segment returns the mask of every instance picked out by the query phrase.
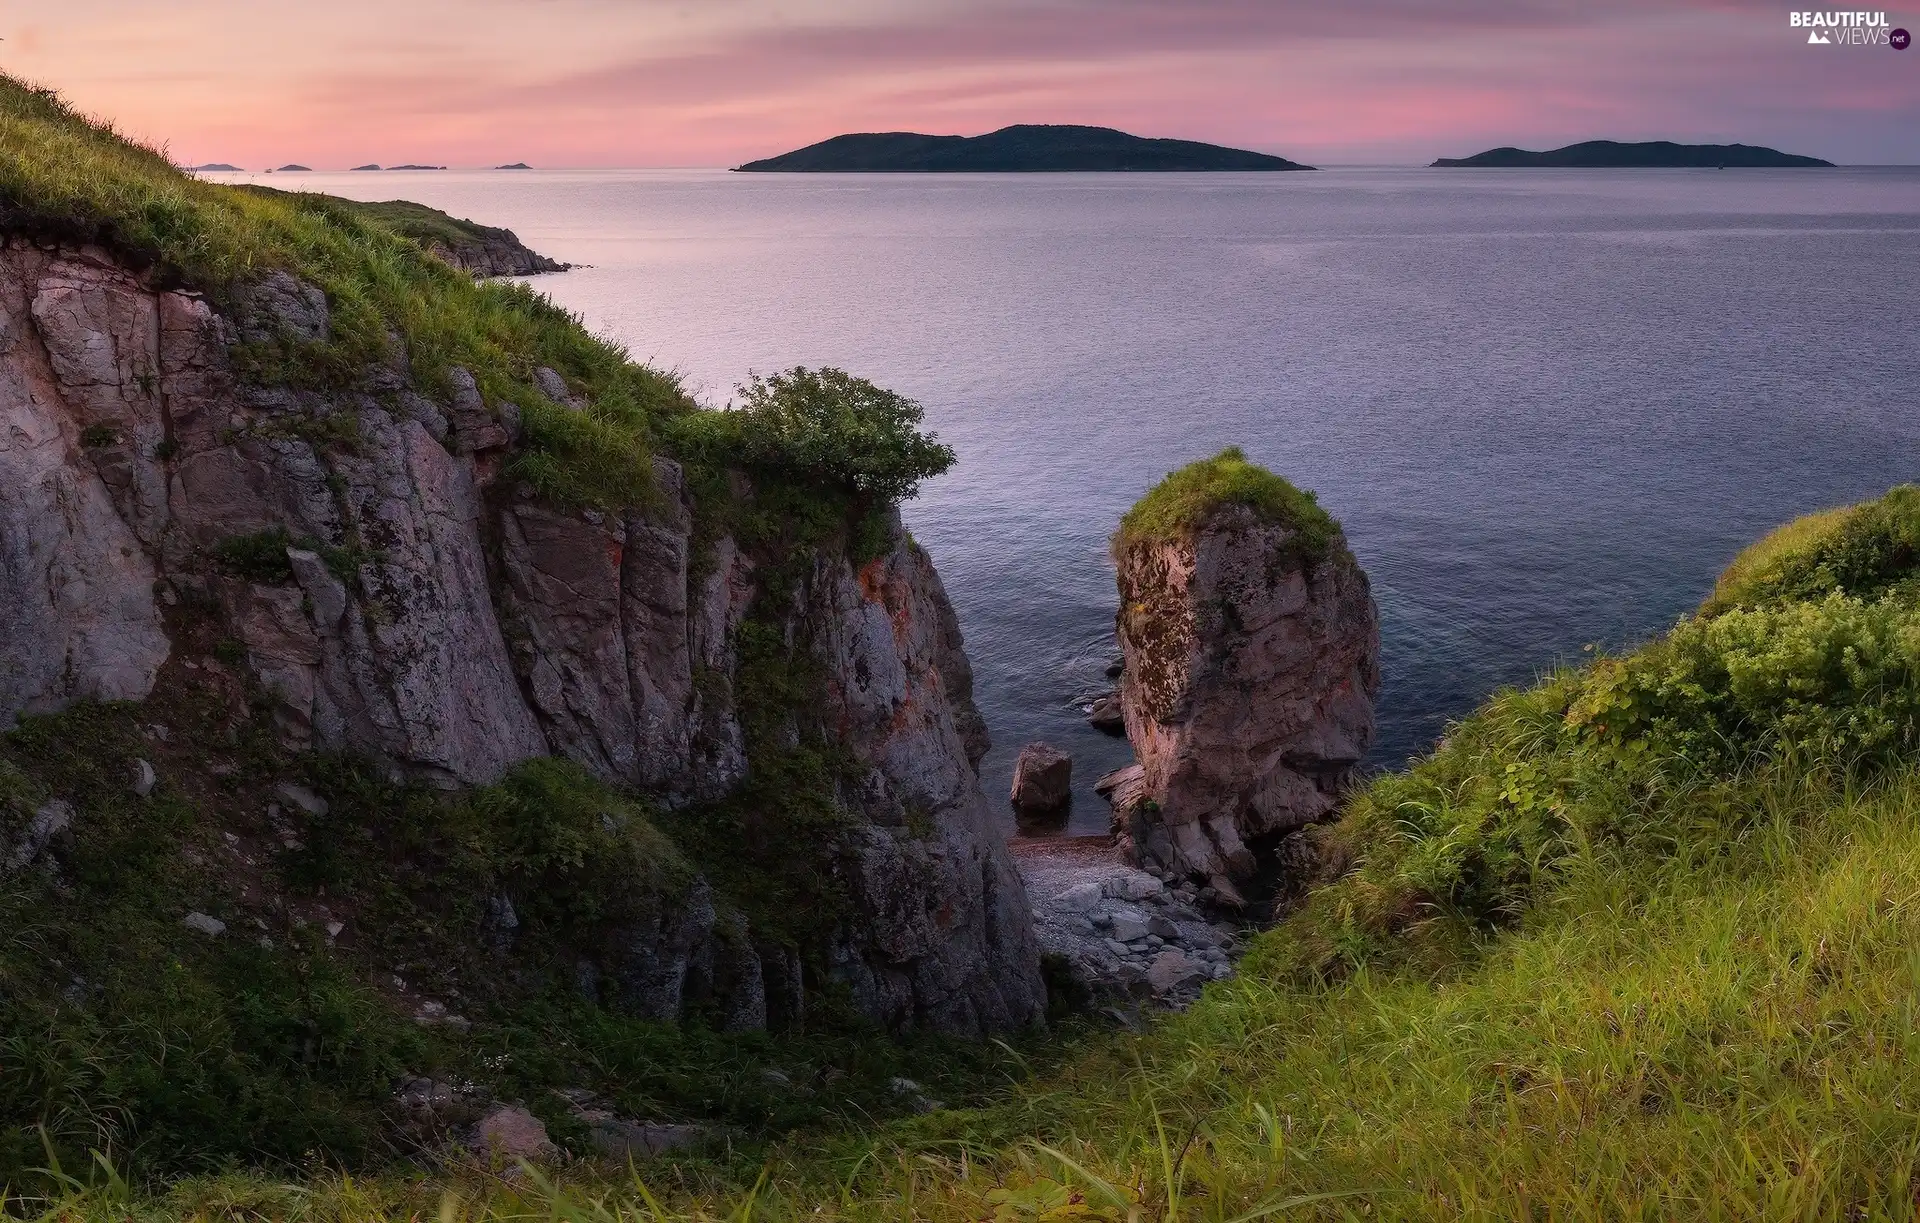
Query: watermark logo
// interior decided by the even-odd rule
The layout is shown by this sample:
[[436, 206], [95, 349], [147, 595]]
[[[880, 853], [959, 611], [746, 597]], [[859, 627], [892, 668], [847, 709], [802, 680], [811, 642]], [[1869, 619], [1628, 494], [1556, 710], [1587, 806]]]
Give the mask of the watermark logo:
[[1885, 11], [1843, 11], [1794, 11], [1789, 14], [1789, 28], [1807, 30], [1806, 43], [1818, 46], [1891, 46], [1901, 50], [1911, 43], [1908, 31], [1893, 29]]

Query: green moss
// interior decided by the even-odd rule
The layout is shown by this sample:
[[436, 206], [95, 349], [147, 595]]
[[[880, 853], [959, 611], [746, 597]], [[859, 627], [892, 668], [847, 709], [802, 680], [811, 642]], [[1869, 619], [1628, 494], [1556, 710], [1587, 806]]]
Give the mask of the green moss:
[[1723, 572], [1702, 612], [1711, 615], [1736, 607], [1751, 607], [1772, 601], [1814, 598], [1834, 592], [1870, 597], [1913, 582], [1920, 574], [1920, 486], [1904, 485], [1871, 502], [1823, 511], [1782, 526], [1742, 552]]
[[285, 529], [274, 529], [226, 538], [214, 546], [213, 553], [220, 566], [231, 575], [253, 582], [265, 584], [283, 584], [293, 580], [293, 569], [286, 552], [293, 542]]
[[1318, 505], [1314, 495], [1247, 460], [1239, 447], [1230, 447], [1211, 458], [1197, 461], [1169, 474], [1123, 516], [1119, 537], [1122, 542], [1163, 541], [1191, 535], [1219, 510], [1232, 505], [1251, 510], [1259, 521], [1286, 526], [1295, 532], [1294, 545], [1304, 559], [1322, 558], [1339, 532], [1338, 524]]

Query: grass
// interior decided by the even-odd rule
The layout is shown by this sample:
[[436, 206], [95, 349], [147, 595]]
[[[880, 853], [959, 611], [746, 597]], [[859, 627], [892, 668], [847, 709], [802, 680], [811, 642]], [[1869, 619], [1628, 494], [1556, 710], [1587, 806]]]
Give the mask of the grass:
[[1318, 505], [1314, 495], [1249, 461], [1239, 447], [1229, 447], [1214, 457], [1194, 462], [1168, 475], [1123, 515], [1118, 538], [1124, 542], [1161, 541], [1190, 536], [1224, 507], [1245, 507], [1258, 521], [1286, 526], [1296, 533], [1295, 547], [1305, 558], [1321, 557], [1340, 531], [1336, 522]]
[[481, 225], [411, 201], [392, 200], [379, 202], [350, 202], [349, 207], [425, 247], [439, 246], [456, 253], [481, 244], [489, 238], [506, 239], [509, 231]]
[[[526, 1101], [560, 1141], [586, 1152], [586, 1134], [553, 1089], [586, 1088], [626, 1116], [713, 1124], [726, 1137], [704, 1161], [719, 1175], [738, 1175], [769, 1136], [854, 1130], [911, 1107], [890, 1082], [905, 1075], [946, 1101], [972, 1100], [1048, 1049], [1027, 1043], [1025, 1053], [950, 1039], [887, 1040], [824, 992], [812, 999], [805, 1029], [776, 1036], [646, 1022], [577, 988], [581, 961], [617, 962], [622, 934], [686, 891], [693, 869], [646, 808], [555, 760], [531, 761], [497, 786], [455, 795], [394, 783], [368, 761], [285, 753], [263, 720], [237, 717], [215, 679], [137, 705], [90, 705], [23, 722], [0, 739], [0, 848], [18, 845], [33, 814], [56, 794], [73, 805], [72, 823], [41, 860], [0, 876], [0, 1181], [16, 1194], [59, 1192], [52, 1166], [87, 1171], [95, 1149], [138, 1185], [225, 1168], [377, 1167], [411, 1156], [419, 1139], [391, 1104], [395, 1081], [416, 1073], [476, 1084], [501, 1099]], [[282, 781], [297, 781], [329, 800], [325, 816], [263, 815]], [[418, 1026], [411, 1017], [421, 999], [439, 999], [471, 1020], [470, 1030]], [[510, 946], [483, 937], [491, 897], [509, 896], [519, 924]], [[162, 784], [146, 799], [129, 787], [136, 758], [153, 762]], [[213, 939], [183, 925], [187, 912], [215, 914], [229, 929]]]
[[1518, 929], [1461, 945], [1447, 966], [1365, 965], [1321, 982], [1256, 972], [1212, 988], [1195, 1010], [1006, 1091], [994, 1107], [877, 1127], [864, 1138], [797, 1142], [746, 1168], [664, 1162], [625, 1172], [585, 1167], [508, 1183], [473, 1171], [347, 1179], [321, 1169], [297, 1184], [248, 1175], [193, 1179], [153, 1196], [116, 1189], [94, 1168], [94, 1196], [60, 1194], [65, 1217], [367, 1219], [934, 1219], [1552, 1218], [1593, 1219], [1911, 1218], [1920, 1160], [1919, 962], [1912, 949], [1920, 932], [1920, 779], [1909, 769], [1863, 789], [1786, 770], [1743, 780], [1727, 796], [1738, 818], [1660, 858], [1596, 847]]
[[[472, 372], [489, 405], [518, 405], [527, 434], [513, 474], [560, 502], [617, 507], [644, 501], [652, 489], [650, 460], [659, 423], [698, 409], [673, 378], [633, 362], [622, 348], [593, 337], [570, 315], [525, 286], [474, 282], [352, 205], [315, 195], [251, 191], [196, 180], [173, 167], [162, 154], [127, 141], [106, 124], [82, 117], [52, 93], [0, 76], [0, 221], [11, 231], [107, 245], [164, 283], [191, 286], [223, 302], [272, 271], [288, 271], [322, 288], [329, 302], [333, 333], [324, 343], [276, 341], [241, 350], [242, 369], [258, 380], [324, 388], [354, 386], [368, 367], [406, 358], [416, 382], [429, 392], [446, 393], [448, 371], [457, 364]], [[541, 365], [555, 369], [586, 396], [588, 409], [579, 413], [545, 399], [532, 376]]]
[[1815, 598], [1838, 590], [1866, 597], [1900, 586], [1911, 592], [1916, 567], [1920, 565], [1920, 486], [1904, 485], [1871, 502], [1817, 512], [1785, 525], [1742, 552], [1723, 572], [1704, 610], [1710, 614], [1736, 607], [1750, 607], [1770, 601]]

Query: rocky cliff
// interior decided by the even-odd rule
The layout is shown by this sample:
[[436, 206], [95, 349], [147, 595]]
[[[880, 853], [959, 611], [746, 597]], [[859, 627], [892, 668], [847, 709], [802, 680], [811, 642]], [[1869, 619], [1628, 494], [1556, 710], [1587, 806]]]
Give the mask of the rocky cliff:
[[1167, 877], [1204, 884], [1229, 905], [1240, 903], [1244, 886], [1277, 857], [1282, 835], [1328, 817], [1374, 734], [1372, 702], [1379, 686], [1377, 617], [1367, 580], [1333, 524], [1311, 501], [1232, 452], [1170, 476], [1114, 539], [1121, 610], [1116, 622], [1124, 659], [1120, 695], [1140, 774], [1124, 779], [1116, 805], [1136, 859]]
[[[0, 724], [88, 700], [139, 701], [194, 668], [220, 669], [207, 643], [227, 645], [286, 743], [377, 759], [393, 774], [450, 789], [494, 782], [525, 760], [554, 753], [668, 811], [738, 800], [753, 778], [753, 710], [740, 692], [744, 635], [806, 672], [813, 698], [782, 707], [765, 739], [828, 744], [837, 801], [814, 846], [743, 845], [740, 851], [817, 856], [838, 902], [812, 945], [751, 928], [744, 899], [700, 880], [686, 901], [591, 968], [618, 976], [631, 1009], [673, 1018], [692, 988], [736, 1026], [757, 1026], [797, 1004], [804, 976], [845, 988], [859, 1010], [893, 1027], [978, 1032], [1027, 1025], [1045, 1009], [1027, 901], [979, 789], [975, 768], [985, 744], [954, 616], [929, 559], [892, 520], [873, 555], [855, 556], [844, 542], [809, 543], [799, 554], [767, 552], [705, 517], [675, 461], [658, 457], [643, 508], [592, 509], [553, 500], [502, 474], [520, 441], [520, 414], [457, 365], [439, 387], [415, 380], [402, 353], [321, 390], [267, 385], [234, 358], [249, 345], [327, 343], [333, 324], [327, 294], [284, 272], [255, 281], [221, 304], [157, 281], [104, 248], [42, 245], [15, 236], [0, 253]], [[565, 379], [543, 367], [535, 379], [557, 404], [579, 410]], [[750, 818], [744, 826], [776, 840], [790, 830]], [[751, 503], [753, 486], [736, 476], [734, 494]]]

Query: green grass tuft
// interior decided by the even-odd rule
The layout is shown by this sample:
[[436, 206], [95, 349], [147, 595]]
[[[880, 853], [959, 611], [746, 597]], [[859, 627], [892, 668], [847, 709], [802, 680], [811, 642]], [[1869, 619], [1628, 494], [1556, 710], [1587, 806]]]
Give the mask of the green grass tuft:
[[1260, 521], [1282, 525], [1296, 532], [1295, 545], [1304, 558], [1322, 557], [1340, 531], [1337, 522], [1318, 505], [1314, 494], [1297, 488], [1288, 481], [1247, 460], [1240, 448], [1231, 446], [1212, 458], [1197, 461], [1169, 474], [1123, 516], [1119, 536], [1125, 542], [1168, 540], [1191, 535], [1219, 510], [1232, 506], [1249, 508]]

